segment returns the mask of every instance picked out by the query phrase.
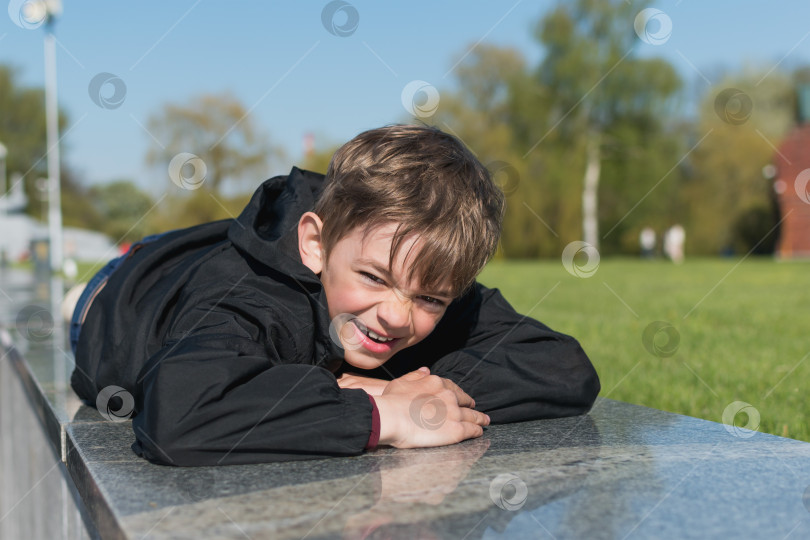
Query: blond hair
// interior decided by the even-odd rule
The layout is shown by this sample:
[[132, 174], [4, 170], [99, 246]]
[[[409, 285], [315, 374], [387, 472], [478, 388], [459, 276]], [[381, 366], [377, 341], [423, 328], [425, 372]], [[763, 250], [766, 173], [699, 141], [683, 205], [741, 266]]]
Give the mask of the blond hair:
[[339, 240], [358, 227], [362, 227], [364, 236], [377, 227], [391, 223], [398, 224], [392, 240], [388, 266], [390, 270], [404, 240], [415, 234], [424, 243], [406, 277], [409, 283], [417, 274], [423, 289], [433, 290], [449, 277], [453, 297], [460, 296], [474, 284], [476, 277], [495, 252], [500, 237], [504, 210], [504, 195], [492, 180], [488, 171], [456, 137], [429, 126], [393, 125], [362, 132], [338, 149], [329, 163], [324, 188], [313, 210], [323, 220], [322, 241], [327, 261], [332, 249]]

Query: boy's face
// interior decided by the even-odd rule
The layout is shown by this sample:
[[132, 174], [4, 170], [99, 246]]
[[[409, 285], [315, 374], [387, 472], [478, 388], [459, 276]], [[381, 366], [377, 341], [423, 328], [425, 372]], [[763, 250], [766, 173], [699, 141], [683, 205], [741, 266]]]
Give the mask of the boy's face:
[[[392, 268], [393, 275], [389, 275], [387, 271], [389, 253], [396, 224], [392, 223], [374, 229], [363, 239], [362, 230], [357, 228], [334, 245], [327, 264], [321, 265], [323, 251], [316, 261], [310, 248], [317, 245], [314, 241], [307, 244], [307, 230], [320, 229], [320, 220], [309, 219], [309, 226], [305, 222], [307, 215], [318, 217], [312, 213], [306, 213], [299, 224], [299, 246], [304, 263], [320, 277], [327, 298], [329, 315], [333, 322], [333, 327], [343, 346], [345, 361], [354, 367], [368, 369], [379, 367], [399, 351], [418, 343], [431, 333], [442, 317], [451, 301], [449, 279], [436, 291], [422, 291], [416, 278], [410, 283], [404, 282], [411, 264], [422, 245], [417, 243], [406, 261], [405, 256], [416, 241], [412, 238], [404, 241]], [[374, 339], [379, 336], [394, 339], [390, 341]], [[378, 335], [373, 337], [368, 335], [369, 330]], [[306, 229], [302, 238], [302, 226]]]

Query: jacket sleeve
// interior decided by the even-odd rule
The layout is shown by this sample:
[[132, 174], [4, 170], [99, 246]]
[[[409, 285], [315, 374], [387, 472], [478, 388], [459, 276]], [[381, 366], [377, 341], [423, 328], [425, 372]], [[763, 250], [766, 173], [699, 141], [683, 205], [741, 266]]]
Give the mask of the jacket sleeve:
[[469, 293], [453, 304], [428, 339], [424, 350], [411, 360], [423, 359], [414, 365], [425, 365], [424, 358], [437, 358], [431, 367], [432, 373], [452, 380], [476, 400], [476, 410], [488, 413], [493, 424], [576, 415], [589, 411], [600, 390], [600, 383], [595, 369], [575, 338], [554, 331], [536, 320], [516, 312], [497, 289], [488, 289], [477, 282]]
[[163, 346], [145, 365], [139, 377], [140, 395], [135, 399], [138, 412], [132, 421], [136, 439], [133, 450], [150, 461], [170, 465], [195, 466], [294, 460], [361, 454], [369, 442], [373, 423], [373, 402], [362, 389], [340, 389], [332, 372], [312, 364], [312, 359], [298, 358], [293, 336], [268, 309], [257, 310], [262, 320], [253, 320], [236, 306], [223, 303], [212, 308], [201, 305], [191, 310], [173, 325], [174, 330]]

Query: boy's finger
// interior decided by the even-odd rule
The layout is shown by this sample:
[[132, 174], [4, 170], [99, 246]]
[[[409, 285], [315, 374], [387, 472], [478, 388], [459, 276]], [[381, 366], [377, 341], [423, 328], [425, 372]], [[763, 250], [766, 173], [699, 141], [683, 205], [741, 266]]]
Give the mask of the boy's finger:
[[468, 394], [464, 391], [456, 384], [449, 380], [445, 379], [445, 388], [452, 390], [456, 396], [457, 402], [459, 406], [475, 408], [475, 400]]
[[401, 376], [402, 379], [409, 380], [417, 380], [423, 378], [429, 374], [429, 368], [420, 368], [413, 371], [405, 374]]
[[461, 407], [466, 407], [473, 408], [475, 407], [475, 403], [472, 397], [467, 394], [462, 390], [458, 388], [455, 393], [458, 405]]
[[450, 388], [444, 387], [454, 392], [456, 399], [457, 403], [459, 407], [467, 407], [474, 408], [474, 399], [458, 387], [454, 388]]
[[464, 407], [461, 411], [461, 422], [468, 422], [483, 426], [489, 425], [490, 419], [488, 415]]
[[483, 427], [477, 423], [463, 422], [463, 434], [464, 440], [480, 437], [483, 435]]

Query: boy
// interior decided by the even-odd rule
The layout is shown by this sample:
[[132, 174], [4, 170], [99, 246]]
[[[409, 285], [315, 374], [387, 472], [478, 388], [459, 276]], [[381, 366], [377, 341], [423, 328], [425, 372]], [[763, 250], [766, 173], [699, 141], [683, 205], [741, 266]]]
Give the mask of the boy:
[[590, 408], [600, 388], [596, 372], [576, 341], [514, 311], [496, 289], [487, 289], [474, 281], [497, 247], [505, 201], [484, 167], [458, 139], [431, 127], [397, 125], [366, 131], [342, 146], [331, 159], [326, 176], [293, 168], [290, 174], [265, 180], [238, 219], [213, 222], [144, 239], [90, 282], [74, 314], [76, 366], [70, 382], [80, 397], [94, 404], [102, 390], [115, 384], [133, 396], [134, 452], [152, 462], [187, 466], [244, 463], [356, 455], [381, 443], [401, 448], [446, 445], [482, 435], [485, 424], [582, 414]]

